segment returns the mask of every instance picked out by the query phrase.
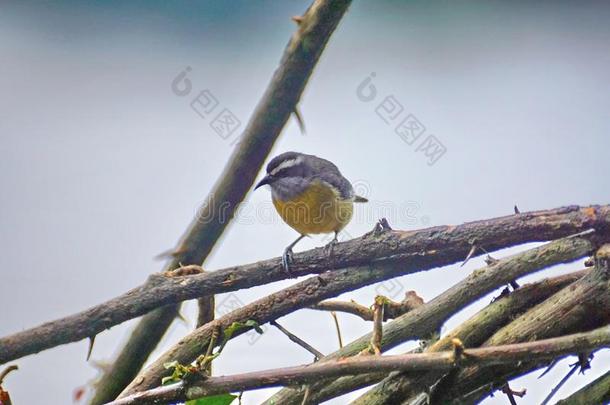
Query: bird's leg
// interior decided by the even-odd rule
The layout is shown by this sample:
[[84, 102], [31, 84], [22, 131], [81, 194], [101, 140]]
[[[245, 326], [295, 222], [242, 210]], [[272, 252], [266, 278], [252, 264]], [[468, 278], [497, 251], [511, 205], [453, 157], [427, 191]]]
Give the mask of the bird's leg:
[[292, 273], [290, 271], [290, 264], [292, 263], [293, 259], [293, 253], [292, 248], [302, 239], [306, 236], [302, 234], [293, 242], [285, 249], [282, 258], [282, 264], [284, 269], [289, 276], [292, 277]]
[[338, 233], [336, 230], [334, 233], [334, 238], [323, 248], [327, 251], [327, 255], [330, 257], [332, 257], [332, 255], [334, 247], [338, 242]]

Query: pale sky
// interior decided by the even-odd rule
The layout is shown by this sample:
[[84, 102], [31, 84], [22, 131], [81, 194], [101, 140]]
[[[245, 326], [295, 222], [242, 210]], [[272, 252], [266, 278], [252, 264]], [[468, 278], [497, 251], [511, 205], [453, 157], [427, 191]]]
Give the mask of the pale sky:
[[[168, 3], [157, 1], [35, 4], [9, 1], [0, 6], [0, 238], [1, 247], [0, 307], [4, 308], [0, 335], [6, 335], [81, 310], [127, 291], [163, 267], [153, 257], [174, 246], [220, 173], [231, 152], [238, 132], [244, 127], [267, 84], [295, 27], [289, 17], [303, 13], [309, 2], [230, 2]], [[273, 155], [293, 149], [331, 159], [372, 203], [358, 209], [343, 238], [360, 236], [372, 228], [377, 218], [385, 215], [395, 229], [415, 229], [511, 214], [514, 203], [524, 211], [562, 206], [609, 203], [610, 63], [610, 6], [595, 2], [489, 2], [483, 3], [355, 2], [332, 38], [303, 95], [301, 109], [308, 132], [303, 136], [291, 120], [276, 144]], [[8, 377], [5, 384], [17, 404], [35, 403], [44, 394], [46, 404], [69, 404], [74, 390], [96, 377], [96, 369], [85, 361], [87, 343], [83, 340], [16, 361], [21, 369]], [[212, 270], [278, 256], [297, 235], [271, 212], [268, 189], [249, 194], [242, 213], [225, 234], [205, 268]], [[228, 374], [311, 362], [311, 356], [271, 327], [252, 346], [244, 336], [231, 342], [215, 365], [215, 373]], [[385, 289], [415, 290], [428, 301], [484, 263], [476, 258], [462, 268], [454, 266], [402, 277]], [[337, 350], [333, 321], [327, 314], [304, 310], [280, 319], [280, 323], [326, 354]], [[217, 98], [219, 109], [229, 109], [242, 125], [225, 140], [189, 104], [204, 89]], [[512, 385], [529, 389], [526, 403], [539, 403], [568, 369], [569, 359], [540, 380], [527, 376]], [[92, 359], [99, 362], [109, 361], [134, 324], [133, 320], [98, 335]], [[589, 373], [575, 377], [555, 396], [558, 400], [604, 372], [610, 358], [608, 351], [597, 356]], [[412, 146], [394, 132], [395, 124], [411, 113], [427, 130]], [[195, 310], [190, 302], [184, 311], [191, 324], [176, 322], [154, 357], [192, 329]], [[248, 303], [295, 282], [285, 281], [238, 292], [228, 298]], [[371, 325], [343, 314], [339, 317], [346, 342], [369, 332]], [[432, 134], [447, 150], [432, 166], [417, 147]], [[172, 92], [171, 82], [188, 66], [194, 92], [181, 98]], [[390, 95], [402, 108], [394, 121], [387, 123], [379, 116], [379, 104]], [[371, 286], [342, 296], [369, 306], [379, 287]], [[450, 320], [444, 330], [451, 328], [491, 301], [489, 295]], [[356, 90], [370, 76], [377, 93], [372, 101], [362, 101]], [[532, 275], [526, 281], [583, 267], [580, 262]], [[244, 404], [256, 404], [276, 390], [270, 389], [245, 394]], [[296, 251], [325, 244], [326, 238], [315, 237], [300, 243]], [[506, 404], [506, 398], [498, 394], [484, 404]], [[354, 394], [328, 403], [345, 404]], [[406, 344], [391, 352], [405, 351]]]

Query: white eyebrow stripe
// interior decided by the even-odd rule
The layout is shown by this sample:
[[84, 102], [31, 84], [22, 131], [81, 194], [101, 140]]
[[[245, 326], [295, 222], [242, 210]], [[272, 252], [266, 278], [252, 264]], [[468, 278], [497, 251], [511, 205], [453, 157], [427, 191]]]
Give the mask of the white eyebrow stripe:
[[296, 166], [302, 162], [302, 158], [301, 157], [297, 157], [297, 158], [286, 160], [282, 162], [269, 173], [271, 175], [275, 175], [284, 169]]

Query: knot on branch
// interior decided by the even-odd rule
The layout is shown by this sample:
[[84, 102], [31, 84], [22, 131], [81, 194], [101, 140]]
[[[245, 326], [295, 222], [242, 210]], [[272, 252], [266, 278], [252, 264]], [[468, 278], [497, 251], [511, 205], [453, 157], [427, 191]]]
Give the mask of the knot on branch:
[[176, 277], [188, 276], [193, 275], [205, 273], [205, 270], [201, 266], [192, 264], [193, 265], [181, 265], [177, 268], [163, 273], [164, 276], [169, 278]]
[[455, 364], [459, 363], [460, 360], [464, 354], [465, 347], [464, 346], [461, 340], [457, 338], [453, 338], [451, 341], [453, 348], [453, 360]]
[[603, 244], [597, 251], [595, 257], [595, 265], [598, 271], [606, 278], [610, 277], [610, 244]]

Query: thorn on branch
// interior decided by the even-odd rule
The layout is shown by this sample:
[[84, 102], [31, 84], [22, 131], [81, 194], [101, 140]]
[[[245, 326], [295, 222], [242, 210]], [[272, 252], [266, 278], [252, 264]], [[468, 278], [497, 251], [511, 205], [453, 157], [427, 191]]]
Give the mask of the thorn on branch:
[[300, 25], [303, 21], [303, 16], [295, 16], [291, 17], [291, 20], [297, 24], [298, 25]]
[[296, 105], [293, 111], [293, 112], [302, 135], [305, 135], [306, 133], [304, 121], [301, 113], [297, 106]]
[[544, 372], [537, 377], [539, 379], [546, 375], [548, 373], [558, 364], [559, 360], [557, 359], [553, 359], [552, 361], [547, 367]]
[[501, 391], [505, 394], [506, 394], [508, 398], [511, 405], [517, 405], [517, 403], [514, 397], [516, 396], [522, 398], [526, 395], [527, 390], [525, 388], [520, 390], [514, 390], [509, 386], [508, 382], [502, 386]]
[[378, 220], [373, 229], [368, 235], [377, 236], [385, 232], [393, 230], [389, 223], [387, 219], [388, 218], [382, 218]]
[[465, 259], [460, 266], [461, 267], [463, 267], [470, 259], [470, 258], [474, 255], [478, 248], [476, 244], [473, 244], [472, 243], [471, 248]]
[[321, 287], [325, 287], [328, 284], [326, 280], [324, 280], [324, 278], [320, 276], [317, 276], [317, 279]]
[[590, 362], [593, 358], [594, 357], [593, 353], [579, 353], [578, 356], [578, 361], [570, 366], [574, 366], [578, 365], [580, 369], [579, 373], [584, 374], [586, 370], [587, 370], [591, 369], [591, 365]]
[[89, 341], [88, 349], [86, 357], [86, 361], [89, 361], [91, 356], [95, 341], [96, 335], [95, 335], [88, 337]]
[[492, 298], [491, 303], [493, 303], [500, 299], [507, 297], [509, 294], [510, 296], [510, 291], [508, 287], [505, 287], [501, 292], [499, 296]]
[[485, 262], [488, 266], [492, 266], [500, 262], [499, 261], [499, 260], [495, 258], [488, 254], [484, 260]]
[[176, 316], [177, 319], [183, 323], [186, 327], [190, 327], [190, 323], [189, 322], [181, 312], [178, 312]]
[[172, 248], [167, 250], [160, 253], [155, 256], [154, 257], [155, 260], [163, 260], [171, 258], [177, 258], [186, 253], [186, 249], [183, 248], [179, 249]]

